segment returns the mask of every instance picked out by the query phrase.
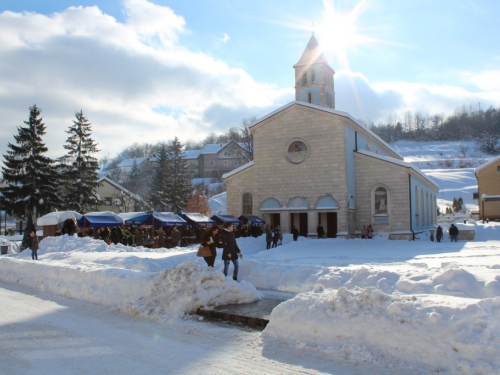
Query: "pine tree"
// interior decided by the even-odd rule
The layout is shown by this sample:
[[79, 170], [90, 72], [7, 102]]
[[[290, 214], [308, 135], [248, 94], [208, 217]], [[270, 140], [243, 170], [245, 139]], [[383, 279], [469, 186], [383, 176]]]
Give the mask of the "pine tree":
[[164, 210], [165, 206], [168, 205], [167, 189], [168, 189], [169, 160], [169, 155], [167, 152], [167, 147], [164, 145], [162, 145], [157, 155], [157, 163], [155, 168], [153, 172], [153, 176], [150, 183], [148, 195], [149, 195], [149, 200], [151, 204], [153, 209], [160, 210]]
[[187, 164], [183, 156], [183, 147], [176, 136], [169, 147], [168, 150], [169, 156], [167, 190], [168, 199], [167, 200], [170, 206], [171, 212], [176, 212], [184, 210], [188, 201], [191, 198], [193, 190], [191, 183], [191, 179]]
[[90, 211], [96, 206], [97, 200], [95, 193], [95, 188], [99, 186], [98, 179], [99, 162], [93, 155], [99, 152], [97, 148], [97, 144], [91, 137], [92, 130], [91, 125], [83, 115], [83, 111], [74, 113], [77, 121], [73, 120], [73, 125], [66, 131], [69, 135], [64, 146], [68, 153], [60, 159], [61, 163], [61, 171], [64, 182], [64, 207], [69, 210], [73, 210], [83, 213]]
[[24, 122], [26, 127], [18, 126], [18, 134], [13, 136], [17, 144], [8, 143], [7, 153], [4, 157], [4, 165], [2, 169], [4, 179], [7, 181], [7, 185], [0, 190], [3, 196], [4, 205], [9, 213], [21, 216], [30, 214], [33, 218], [51, 211], [61, 203], [57, 193], [57, 188], [59, 175], [52, 159], [43, 155], [49, 150], [42, 141], [42, 137], [45, 133], [45, 126], [42, 122], [41, 111], [35, 104], [30, 110], [29, 120]]

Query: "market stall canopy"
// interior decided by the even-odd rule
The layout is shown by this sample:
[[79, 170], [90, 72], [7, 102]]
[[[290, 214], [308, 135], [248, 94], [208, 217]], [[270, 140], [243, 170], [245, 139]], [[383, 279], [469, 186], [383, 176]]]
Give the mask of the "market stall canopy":
[[52, 225], [57, 225], [63, 222], [68, 219], [75, 219], [76, 221], [80, 220], [82, 216], [80, 213], [73, 211], [63, 211], [59, 212], [52, 212], [41, 217], [37, 219], [37, 225], [41, 226]]
[[194, 213], [178, 212], [177, 215], [181, 216], [183, 219], [187, 221], [188, 225], [211, 225], [215, 224], [215, 221], [210, 219], [208, 216], [203, 215], [199, 213]]
[[238, 218], [238, 219], [242, 221], [245, 224], [266, 224], [266, 222], [262, 219], [257, 216], [253, 215], [243, 215]]
[[129, 219], [125, 221], [125, 224], [130, 225], [144, 225], [167, 226], [184, 226], [189, 225], [184, 219], [177, 215], [171, 212], [167, 212], [147, 211], [149, 212], [142, 213], [138, 216]]
[[239, 219], [232, 215], [213, 215], [210, 219], [214, 220], [216, 223], [220, 225], [226, 222], [232, 223], [234, 225], [242, 225], [242, 223]]
[[115, 213], [108, 211], [102, 212], [94, 212], [88, 213], [82, 216], [78, 221], [78, 226], [82, 228], [83, 227], [92, 227], [96, 228], [109, 227], [117, 227], [123, 225], [123, 219]]

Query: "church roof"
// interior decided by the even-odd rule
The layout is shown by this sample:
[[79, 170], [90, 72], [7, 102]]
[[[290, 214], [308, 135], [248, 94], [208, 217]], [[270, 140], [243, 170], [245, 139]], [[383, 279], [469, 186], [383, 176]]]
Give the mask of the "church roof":
[[313, 33], [300, 59], [293, 67], [296, 67], [321, 63], [327, 65], [333, 72], [333, 68], [331, 68], [322, 52], [318, 42]]
[[344, 117], [348, 118], [354, 123], [361, 128], [367, 132], [376, 139], [396, 155], [402, 159], [405, 159], [400, 154], [383, 140], [376, 134], [368, 128], [361, 124], [348, 113], [327, 107], [317, 105], [299, 101], [293, 101], [283, 106], [268, 114], [263, 117], [258, 119], [249, 126], [250, 128], [265, 120], [290, 107], [294, 105], [299, 105], [312, 108], [323, 111], [335, 114]]
[[374, 153], [370, 151], [364, 150], [358, 150], [357, 153], [374, 158], [395, 164], [404, 167], [409, 168], [413, 170], [436, 187], [436, 189], [439, 189], [439, 186], [433, 179], [423, 172], [417, 167], [410, 163], [387, 156], [382, 155]]

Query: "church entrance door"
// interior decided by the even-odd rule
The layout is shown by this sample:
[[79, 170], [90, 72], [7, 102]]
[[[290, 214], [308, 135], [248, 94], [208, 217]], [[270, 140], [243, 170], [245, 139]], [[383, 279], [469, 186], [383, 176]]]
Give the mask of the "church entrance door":
[[335, 212], [328, 212], [327, 215], [327, 221], [326, 230], [327, 238], [335, 238], [337, 233], [337, 213]]
[[281, 227], [280, 220], [280, 213], [273, 213], [275, 214], [271, 214], [271, 220], [270, 224], [274, 227], [278, 225], [280, 225]]
[[290, 216], [290, 222], [291, 226], [290, 228], [290, 232], [292, 232], [294, 226], [296, 226], [299, 232], [300, 237], [301, 236], [307, 236], [308, 232], [308, 217], [307, 213], [291, 213]]

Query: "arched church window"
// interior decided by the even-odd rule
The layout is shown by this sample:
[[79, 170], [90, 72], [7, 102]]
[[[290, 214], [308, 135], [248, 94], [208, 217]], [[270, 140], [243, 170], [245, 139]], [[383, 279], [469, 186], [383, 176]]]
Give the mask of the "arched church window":
[[307, 83], [307, 73], [303, 73], [302, 78], [302, 85], [306, 85]]
[[312, 94], [313, 93], [309, 92], [307, 94], [307, 102], [312, 104]]
[[252, 197], [251, 193], [247, 193], [249, 192], [245, 193], [244, 192], [242, 199], [242, 214], [245, 215], [252, 215], [253, 213], [253, 206]]
[[375, 202], [375, 215], [378, 215], [387, 214], [387, 200], [388, 196], [387, 191], [384, 187], [377, 187], [375, 191], [374, 204]]
[[311, 82], [314, 83], [316, 82], [316, 71], [317, 70], [313, 69], [311, 71]]

